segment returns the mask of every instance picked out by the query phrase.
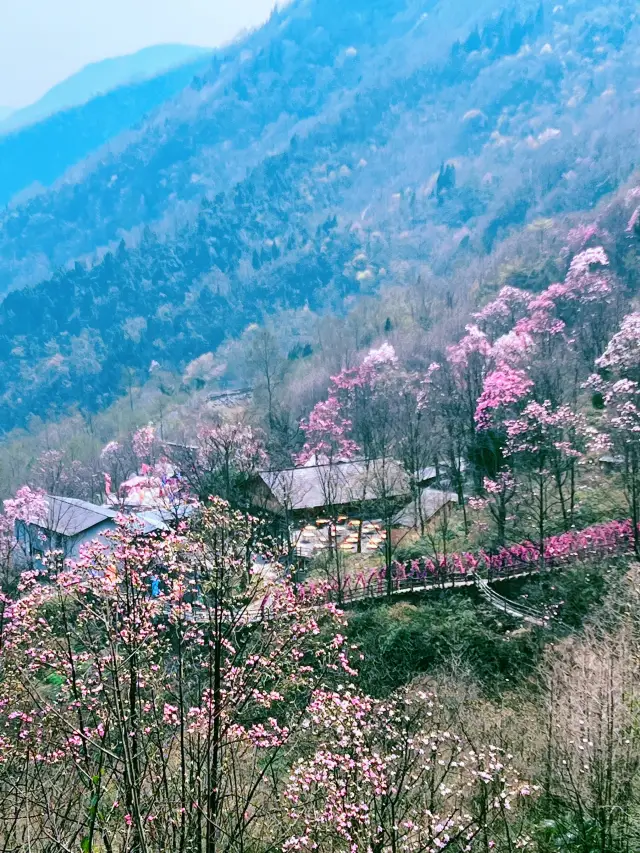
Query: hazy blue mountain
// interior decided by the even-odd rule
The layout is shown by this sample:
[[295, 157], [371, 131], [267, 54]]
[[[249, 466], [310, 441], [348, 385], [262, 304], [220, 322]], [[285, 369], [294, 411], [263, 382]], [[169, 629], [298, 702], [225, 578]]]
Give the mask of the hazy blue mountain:
[[248, 37], [215, 54], [207, 70], [137, 127], [67, 173], [53, 188], [6, 210], [0, 218], [0, 289], [14, 289], [0, 306], [0, 426], [6, 428], [51, 407], [102, 405], [120, 391], [125, 369], [145, 374], [152, 359], [177, 369], [274, 309], [302, 307], [338, 311], [358, 294], [398, 280], [414, 280], [425, 267], [455, 275], [456, 264], [477, 263], [511, 232], [536, 223], [543, 240], [546, 219], [591, 208], [627, 178], [639, 161], [640, 24], [633, 1], [576, 0], [569, 6], [499, 0], [295, 0]]
[[0, 123], [7, 118], [14, 112], [14, 108], [0, 106]]
[[79, 71], [50, 89], [35, 103], [14, 111], [6, 118], [0, 114], [0, 133], [5, 133], [22, 126], [36, 122], [59, 111], [83, 104], [98, 95], [104, 94], [120, 86], [147, 79], [179, 65], [191, 62], [200, 56], [212, 53], [210, 49], [190, 45], [167, 44], [148, 47], [133, 54], [107, 59], [87, 65]]
[[41, 121], [24, 127], [0, 137], [0, 207], [21, 191], [26, 189], [31, 196], [53, 183], [68, 169], [121, 133], [138, 125], [146, 115], [184, 89], [208, 64], [208, 54], [192, 62], [184, 64], [150, 79], [119, 87], [103, 95], [95, 97], [80, 106], [60, 111]]

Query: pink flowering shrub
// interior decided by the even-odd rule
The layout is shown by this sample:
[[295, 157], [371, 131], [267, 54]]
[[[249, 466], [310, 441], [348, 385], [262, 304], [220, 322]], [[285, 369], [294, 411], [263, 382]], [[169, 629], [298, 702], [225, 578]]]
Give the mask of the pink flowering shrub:
[[[427, 556], [412, 560], [405, 564], [395, 561], [392, 567], [395, 589], [402, 589], [439, 583], [457, 576], [464, 578], [476, 571], [493, 575], [516, 573], [520, 571], [539, 571], [542, 554], [539, 544], [526, 541], [501, 547], [490, 553], [482, 548], [476, 552], [463, 552], [451, 554], [447, 558], [436, 561]], [[577, 562], [594, 560], [622, 554], [628, 554], [633, 545], [633, 526], [630, 520], [622, 521], [612, 521], [547, 537], [544, 546], [544, 564], [553, 567], [569, 566]], [[386, 592], [385, 575], [386, 569], [382, 568], [360, 576], [358, 589], [366, 587], [368, 596], [383, 596]], [[332, 589], [326, 589], [327, 597], [332, 598]], [[347, 591], [345, 601], [350, 597]]]
[[360, 694], [351, 687], [340, 691], [318, 690], [308, 708], [304, 724], [312, 745], [294, 767], [284, 792], [292, 833], [283, 846], [284, 851], [330, 850], [363, 853], [373, 850], [417, 850], [433, 852], [449, 849], [481, 850], [488, 837], [495, 847], [509, 830], [510, 814], [538, 790], [522, 780], [506, 753], [494, 747], [476, 748], [463, 736], [452, 731], [435, 695], [406, 692], [383, 702]]

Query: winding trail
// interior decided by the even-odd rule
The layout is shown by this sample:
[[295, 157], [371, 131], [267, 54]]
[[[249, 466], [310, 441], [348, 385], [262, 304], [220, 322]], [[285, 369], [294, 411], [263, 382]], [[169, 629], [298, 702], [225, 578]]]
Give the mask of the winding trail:
[[512, 617], [534, 625], [538, 627], [549, 627], [549, 621], [541, 612], [520, 603], [514, 602], [498, 594], [489, 585], [487, 581], [476, 575], [475, 580], [476, 587], [482, 596], [494, 607]]

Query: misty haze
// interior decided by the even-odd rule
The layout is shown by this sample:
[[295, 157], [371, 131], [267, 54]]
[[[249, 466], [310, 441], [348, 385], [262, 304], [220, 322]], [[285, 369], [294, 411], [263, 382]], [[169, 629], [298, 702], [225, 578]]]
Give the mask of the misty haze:
[[0, 851], [19, 853], [635, 853], [640, 841], [640, 20], [632, 0], [292, 0], [271, 7], [271, 0], [138, 0], [88, 3], [7, 0], [0, 14]]

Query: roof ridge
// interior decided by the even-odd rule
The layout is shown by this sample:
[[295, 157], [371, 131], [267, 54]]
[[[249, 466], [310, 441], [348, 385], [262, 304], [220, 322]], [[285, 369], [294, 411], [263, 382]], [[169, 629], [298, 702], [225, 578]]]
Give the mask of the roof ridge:
[[381, 461], [394, 464], [403, 467], [400, 460], [393, 458], [384, 459], [383, 457], [377, 457], [374, 459], [359, 458], [348, 460], [339, 460], [332, 462], [325, 462], [313, 465], [307, 465], [293, 466], [285, 468], [268, 469], [264, 469], [257, 472], [259, 476], [266, 474], [274, 474], [285, 473], [293, 471], [310, 471], [319, 468], [325, 468], [331, 466], [361, 464], [370, 464]]
[[102, 513], [109, 515], [115, 512], [109, 507], [91, 502], [80, 498], [75, 498], [67, 496], [46, 494], [45, 498], [60, 502], [67, 503], [73, 506], [80, 506], [84, 508], [89, 508], [93, 511], [99, 511]]

